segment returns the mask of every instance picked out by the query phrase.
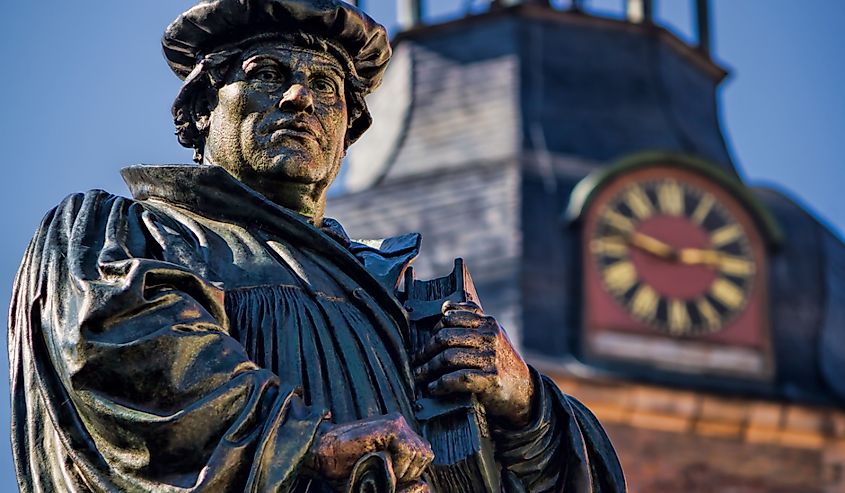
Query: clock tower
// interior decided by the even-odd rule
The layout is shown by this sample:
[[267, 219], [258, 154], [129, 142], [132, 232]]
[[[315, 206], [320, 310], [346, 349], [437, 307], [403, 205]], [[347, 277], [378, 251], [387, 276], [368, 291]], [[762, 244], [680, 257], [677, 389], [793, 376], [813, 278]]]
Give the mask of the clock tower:
[[553, 377], [562, 389], [585, 402], [603, 422], [619, 454], [632, 491], [845, 492], [845, 263], [845, 246], [839, 237], [783, 191], [747, 183], [726, 146], [720, 125], [717, 92], [727, 73], [710, 55], [709, 1], [691, 1], [699, 38], [690, 44], [654, 21], [652, 0], [621, 0], [615, 17], [593, 12], [589, 1], [563, 2], [500, 0], [433, 22], [426, 22], [427, 1], [400, 0], [402, 27], [393, 37], [394, 55], [381, 88], [368, 99], [375, 124], [346, 156], [345, 193], [330, 199], [327, 213], [339, 220], [353, 237], [375, 238], [419, 230], [424, 237], [422, 253], [414, 265], [417, 278], [441, 277], [452, 270], [455, 255], [464, 258], [485, 309], [496, 316], [532, 363]]

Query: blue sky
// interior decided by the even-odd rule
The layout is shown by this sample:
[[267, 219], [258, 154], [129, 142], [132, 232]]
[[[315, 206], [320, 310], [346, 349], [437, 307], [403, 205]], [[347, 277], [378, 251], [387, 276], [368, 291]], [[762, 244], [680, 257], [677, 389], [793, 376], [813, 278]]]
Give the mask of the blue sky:
[[[96, 188], [126, 194], [117, 170], [129, 164], [189, 162], [192, 154], [175, 142], [169, 109], [180, 83], [165, 66], [158, 43], [164, 27], [194, 0], [90, 1], [71, 2], [55, 0], [15, 2], [4, 0], [0, 22], [0, 59], [5, 64], [0, 85], [3, 109], [0, 119], [0, 147], [5, 165], [5, 192], [0, 197], [2, 240], [0, 244], [0, 306], [8, 306], [12, 280], [23, 250], [43, 214], [70, 192]], [[733, 72], [720, 91], [723, 130], [739, 167], [750, 183], [763, 183], [783, 188], [840, 232], [845, 230], [845, 158], [845, 37], [840, 29], [845, 19], [845, 2], [826, 0], [714, 0], [713, 7], [715, 58]], [[683, 37], [690, 39], [692, 0], [658, 0], [658, 15]], [[8, 427], [0, 425], [0, 492], [13, 489], [14, 481], [8, 442]], [[367, 0], [372, 15], [389, 26], [394, 24], [393, 0]], [[458, 14], [465, 0], [433, 0], [428, 11], [436, 17]], [[613, 16], [621, 11], [622, 0], [587, 0], [588, 7]], [[0, 383], [0, 423], [8, 423], [8, 383]]]

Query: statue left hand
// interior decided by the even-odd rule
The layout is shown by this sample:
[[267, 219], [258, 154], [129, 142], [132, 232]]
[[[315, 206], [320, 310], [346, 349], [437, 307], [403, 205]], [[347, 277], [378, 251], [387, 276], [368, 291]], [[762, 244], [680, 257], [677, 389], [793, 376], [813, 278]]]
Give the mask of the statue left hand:
[[426, 385], [429, 395], [445, 395], [468, 392], [476, 395], [480, 403], [485, 406], [488, 416], [510, 427], [523, 427], [529, 422], [534, 390], [528, 367], [511, 343], [505, 332], [495, 318], [486, 315], [477, 304], [471, 302], [459, 303], [447, 301], [442, 308], [443, 317], [435, 328], [435, 334], [416, 359], [418, 366], [414, 372], [418, 385]]

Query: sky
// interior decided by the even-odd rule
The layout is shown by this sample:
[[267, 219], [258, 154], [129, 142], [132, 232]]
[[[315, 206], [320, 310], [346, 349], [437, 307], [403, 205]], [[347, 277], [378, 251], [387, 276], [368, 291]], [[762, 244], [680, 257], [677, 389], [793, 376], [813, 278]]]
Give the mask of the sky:
[[[190, 162], [191, 152], [176, 143], [169, 108], [181, 82], [167, 70], [158, 41], [168, 23], [195, 1], [191, 0], [100, 1], [82, 0], [71, 2], [56, 0], [24, 1], [0, 0], [0, 59], [5, 66], [0, 81], [3, 110], [0, 114], [0, 150], [4, 163], [4, 193], [0, 195], [0, 231], [0, 305], [7, 308], [14, 274], [23, 252], [42, 215], [69, 193], [96, 188], [127, 194], [117, 171], [126, 165]], [[714, 59], [732, 72], [719, 91], [723, 132], [744, 178], [751, 183], [778, 187], [803, 204], [840, 234], [845, 230], [845, 91], [845, 0], [713, 0]], [[692, 0], [657, 0], [657, 18], [685, 39], [692, 39]], [[7, 426], [0, 424], [0, 492], [15, 489]], [[463, 0], [432, 0], [427, 10], [431, 20], [459, 15], [474, 2]], [[396, 25], [393, 0], [368, 0], [364, 7], [378, 20], [390, 27]], [[623, 0], [587, 0], [587, 9], [597, 14], [619, 16]], [[0, 378], [0, 423], [9, 423], [8, 381]], [[5, 351], [0, 354], [0, 364], [7, 366]]]

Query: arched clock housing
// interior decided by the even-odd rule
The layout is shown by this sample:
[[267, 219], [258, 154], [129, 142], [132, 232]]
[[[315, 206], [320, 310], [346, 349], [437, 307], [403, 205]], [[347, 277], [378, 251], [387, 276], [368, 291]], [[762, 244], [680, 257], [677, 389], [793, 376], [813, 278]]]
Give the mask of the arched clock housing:
[[646, 154], [629, 159], [586, 179], [575, 189], [568, 213], [580, 223], [583, 307], [582, 314], [581, 352], [585, 359], [633, 364], [667, 371], [752, 379], [771, 379], [773, 371], [768, 304], [768, 249], [779, 241], [776, 225], [739, 180], [702, 161], [678, 155]]

